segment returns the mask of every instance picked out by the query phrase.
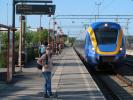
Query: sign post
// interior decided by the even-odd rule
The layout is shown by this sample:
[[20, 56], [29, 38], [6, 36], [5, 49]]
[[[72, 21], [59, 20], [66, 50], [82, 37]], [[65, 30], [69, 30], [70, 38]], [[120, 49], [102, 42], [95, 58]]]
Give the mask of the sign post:
[[8, 29], [8, 60], [7, 73], [7, 81], [8, 83], [11, 82], [12, 78], [12, 69], [13, 59], [12, 61], [13, 53], [13, 48], [14, 50], [13, 45], [13, 33], [9, 31], [11, 30]]

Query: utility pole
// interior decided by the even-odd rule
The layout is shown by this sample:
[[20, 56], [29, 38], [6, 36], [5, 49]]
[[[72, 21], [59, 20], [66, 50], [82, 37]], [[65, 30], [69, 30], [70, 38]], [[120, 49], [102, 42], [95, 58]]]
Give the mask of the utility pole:
[[125, 41], [126, 39], [126, 48], [130, 48], [130, 45], [128, 39], [129, 35], [128, 28], [129, 23], [129, 19], [128, 17], [126, 24], [126, 29], [125, 27], [126, 31], [127, 34], [126, 35]]
[[126, 27], [127, 31], [127, 35], [129, 35], [128, 28], [129, 24], [129, 20], [130, 20], [128, 17]]
[[98, 18], [99, 16], [99, 7], [101, 6], [101, 2], [96, 2], [95, 5], [97, 5], [98, 13]]
[[118, 24], [118, 18], [119, 20], [118, 15], [115, 20]]

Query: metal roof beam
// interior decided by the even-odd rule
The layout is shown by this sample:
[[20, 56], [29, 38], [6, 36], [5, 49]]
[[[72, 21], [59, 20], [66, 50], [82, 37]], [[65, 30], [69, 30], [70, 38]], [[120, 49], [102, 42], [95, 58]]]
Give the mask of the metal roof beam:
[[0, 28], [2, 28], [11, 29], [12, 27], [1, 24], [0, 23]]

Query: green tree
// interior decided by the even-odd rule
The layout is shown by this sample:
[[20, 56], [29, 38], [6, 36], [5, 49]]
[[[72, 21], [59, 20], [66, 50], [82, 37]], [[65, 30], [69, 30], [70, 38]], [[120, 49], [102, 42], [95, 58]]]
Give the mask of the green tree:
[[73, 42], [77, 39], [74, 37], [69, 37], [69, 42], [71, 43], [75, 43]]
[[3, 48], [7, 48], [8, 42], [8, 34], [6, 32], [2, 32], [1, 37], [1, 43], [3, 44]]
[[39, 42], [42, 42], [47, 41], [48, 36], [48, 32], [45, 28], [44, 30], [40, 30], [39, 33]]
[[34, 32], [30, 31], [28, 32], [26, 32], [25, 35], [25, 45], [28, 46], [31, 44], [33, 44], [33, 38], [34, 34], [33, 36]]
[[15, 32], [15, 48], [18, 48], [19, 46], [19, 31]]
[[37, 44], [39, 41], [39, 36], [38, 32], [32, 32], [33, 37], [31, 42], [34, 44]]

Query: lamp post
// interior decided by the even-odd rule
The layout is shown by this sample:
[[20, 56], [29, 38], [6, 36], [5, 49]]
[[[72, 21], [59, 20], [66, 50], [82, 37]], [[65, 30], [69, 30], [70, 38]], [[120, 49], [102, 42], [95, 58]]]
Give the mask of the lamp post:
[[[48, 43], [52, 45], [52, 49], [54, 53], [54, 49], [55, 45], [54, 47], [55, 35], [55, 26], [56, 24], [54, 16], [53, 18], [50, 18], [49, 21], [49, 26], [48, 39]], [[51, 20], [53, 20], [53, 26], [52, 33], [52, 37], [50, 31], [51, 24]], [[52, 39], [52, 41], [50, 41], [50, 36]], [[51, 42], [53, 43], [50, 43]]]
[[57, 40], [56, 38], [57, 43], [60, 43], [60, 34], [59, 34], [61, 27], [59, 26], [56, 28], [58, 29], [57, 32]]
[[50, 39], [51, 33], [50, 33], [51, 21], [53, 18], [50, 18], [49, 21], [49, 25], [48, 38], [48, 44], [50, 44]]

